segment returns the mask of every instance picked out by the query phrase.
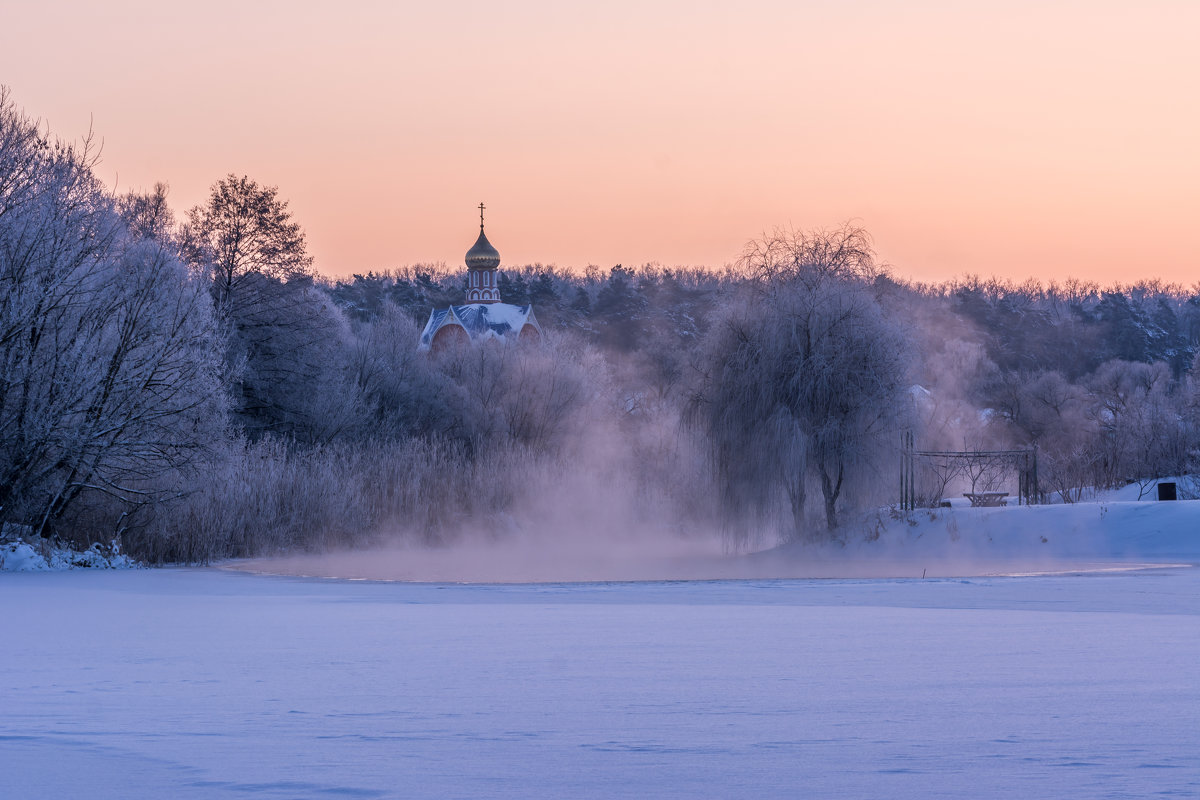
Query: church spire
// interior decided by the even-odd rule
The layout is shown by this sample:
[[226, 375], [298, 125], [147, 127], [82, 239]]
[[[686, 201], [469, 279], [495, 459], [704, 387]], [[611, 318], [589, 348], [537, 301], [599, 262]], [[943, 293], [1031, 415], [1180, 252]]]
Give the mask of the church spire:
[[501, 300], [496, 279], [496, 271], [500, 263], [499, 253], [488, 240], [484, 232], [484, 211], [486, 207], [482, 201], [479, 205], [480, 213], [480, 233], [478, 239], [466, 255], [465, 259], [468, 271], [467, 303], [497, 303]]

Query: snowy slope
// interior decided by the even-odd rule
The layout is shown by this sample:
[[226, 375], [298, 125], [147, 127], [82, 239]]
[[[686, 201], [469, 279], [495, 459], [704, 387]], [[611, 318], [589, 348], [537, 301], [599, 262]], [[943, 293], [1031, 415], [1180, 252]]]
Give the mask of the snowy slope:
[[877, 540], [852, 539], [842, 552], [816, 553], [804, 548], [782, 548], [780, 553], [802, 559], [807, 555], [827, 563], [848, 562], [896, 566], [900, 574], [911, 575], [913, 567], [928, 566], [929, 574], [964, 575], [1027, 570], [1070, 570], [1112, 568], [1121, 564], [1200, 562], [1200, 500], [1168, 502], [1099, 502], [1059, 505], [919, 510], [903, 520], [882, 514], [862, 525], [878, 536]]

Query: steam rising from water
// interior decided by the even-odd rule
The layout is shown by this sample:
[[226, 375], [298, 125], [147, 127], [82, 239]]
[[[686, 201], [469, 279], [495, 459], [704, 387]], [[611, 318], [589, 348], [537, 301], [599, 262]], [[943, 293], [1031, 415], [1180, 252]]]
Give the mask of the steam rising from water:
[[540, 583], [751, 579], [904, 578], [912, 579], [981, 576], [1026, 576], [1133, 570], [1184, 565], [1137, 562], [1118, 563], [1081, 559], [874, 558], [848, 558], [820, 548], [806, 553], [771, 552], [733, 557], [712, 549], [685, 545], [652, 547], [645, 551], [624, 547], [606, 551], [544, 549], [526, 544], [492, 544], [429, 549], [403, 548], [257, 559], [230, 564], [229, 568], [258, 573], [339, 579], [452, 583]]
[[[440, 582], [552, 582], [812, 578], [921, 578], [1087, 571], [1142, 567], [1152, 562], [1200, 561], [1200, 537], [1185, 536], [1200, 526], [1200, 500], [1156, 508], [1130, 503], [921, 511], [902, 519], [883, 511], [845, 520], [841, 541], [808, 545], [793, 544], [748, 554], [729, 553], [715, 518], [719, 513], [696, 441], [682, 435], [678, 417], [668, 408], [650, 405], [619, 413], [595, 400], [583, 404], [564, 425], [562, 456], [531, 459], [501, 459], [474, 478], [494, 491], [466, 499], [501, 497], [508, 512], [489, 515], [475, 507], [432, 547], [425, 532], [397, 523], [394, 530], [379, 532], [374, 548], [258, 559], [230, 565], [248, 571], [328, 578]], [[964, 401], [938, 411], [946, 443], [950, 444], [979, 419]], [[753, 546], [768, 548], [780, 539], [768, 520]], [[966, 363], [980, 357], [975, 351], [962, 356]]]
[[[897, 520], [877, 541], [853, 540], [848, 544], [786, 546], [747, 555], [726, 554], [716, 536], [682, 537], [670, 532], [643, 528], [588, 535], [560, 530], [485, 538], [465, 538], [444, 547], [395, 546], [364, 550], [249, 560], [228, 565], [246, 571], [310, 577], [399, 581], [503, 583], [813, 578], [934, 578], [991, 575], [1023, 576], [1121, 570], [1182, 565], [1178, 562], [1200, 560], [1200, 555], [1165, 540], [1160, 552], [1138, 552], [1120, 544], [1112, 534], [1119, 529], [1136, 538], [1141, 533], [1118, 518], [1110, 525], [1091, 520], [1097, 507], [1082, 506], [984, 510], [959, 509], [918, 521]], [[1200, 505], [1189, 510], [1179, 505], [1162, 511], [1195, 517]], [[1187, 530], [1176, 520], [1164, 520], [1170, 531]], [[943, 535], [950, 521], [957, 532], [954, 540]]]
[[905, 516], [882, 513], [857, 518], [843, 531], [844, 541], [819, 545], [792, 544], [743, 555], [727, 553], [715, 528], [683, 530], [662, 521], [636, 520], [638, 506], [618, 504], [619, 493], [596, 493], [594, 482], [571, 493], [560, 481], [558, 493], [533, 492], [539, 526], [521, 526], [511, 518], [499, 517], [489, 526], [478, 526], [438, 548], [404, 544], [412, 537], [401, 537], [374, 549], [251, 560], [229, 565], [247, 571], [329, 578], [441, 582], [545, 582], [813, 578], [922, 578], [1086, 572], [1200, 564], [1200, 499], [1163, 503], [1122, 501], [1060, 505], [924, 510]]

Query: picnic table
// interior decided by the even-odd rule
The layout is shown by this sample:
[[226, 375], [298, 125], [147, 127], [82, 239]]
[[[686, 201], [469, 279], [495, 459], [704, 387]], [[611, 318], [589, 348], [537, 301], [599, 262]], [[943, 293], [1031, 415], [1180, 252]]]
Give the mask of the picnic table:
[[994, 507], [1006, 505], [1007, 492], [981, 492], [977, 493], [964, 493], [964, 497], [968, 499], [973, 507]]

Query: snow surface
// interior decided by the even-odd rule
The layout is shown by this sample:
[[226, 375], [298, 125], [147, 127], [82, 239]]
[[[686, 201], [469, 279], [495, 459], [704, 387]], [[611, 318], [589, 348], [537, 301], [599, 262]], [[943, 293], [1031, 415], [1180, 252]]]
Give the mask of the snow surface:
[[889, 565], [909, 576], [916, 567], [928, 566], [930, 575], [963, 575], [1114, 568], [1135, 563], [1200, 562], [1200, 500], [1165, 502], [1137, 502], [1123, 501], [985, 508], [958, 507], [950, 509], [918, 510], [907, 518], [896, 519], [884, 514], [876, 518], [877, 541], [853, 540], [833, 559], [851, 563]]
[[1119, 798], [1200, 797], [1200, 569], [1169, 567], [1142, 571], [1061, 576], [917, 580], [786, 580], [637, 583], [462, 585], [296, 579], [197, 569], [0, 574], [0, 796], [8, 798], [412, 798], [637, 797]]

